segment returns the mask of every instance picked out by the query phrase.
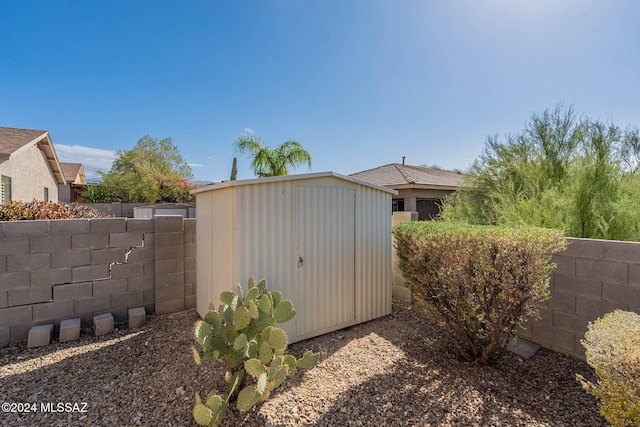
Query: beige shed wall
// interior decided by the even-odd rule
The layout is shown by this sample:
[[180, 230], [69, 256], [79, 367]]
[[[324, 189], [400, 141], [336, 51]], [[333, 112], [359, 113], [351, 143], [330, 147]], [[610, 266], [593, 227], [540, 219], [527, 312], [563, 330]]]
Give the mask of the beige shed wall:
[[10, 159], [0, 164], [0, 174], [11, 177], [12, 183], [12, 200], [32, 201], [33, 199], [40, 200], [44, 200], [44, 189], [46, 186], [49, 190], [49, 201], [58, 202], [58, 186], [49, 167], [45, 154], [35, 145], [33, 145], [11, 157]]
[[211, 301], [218, 307], [220, 291], [232, 289], [234, 283], [240, 282], [246, 290], [247, 277], [253, 276], [258, 280], [266, 277], [269, 289], [279, 289], [287, 299], [291, 299], [299, 313], [294, 319], [281, 325], [293, 343], [309, 336], [297, 336], [297, 319], [303, 315], [307, 304], [335, 306], [341, 302], [337, 300], [323, 301], [308, 301], [299, 299], [297, 231], [302, 228], [305, 233], [319, 232], [310, 224], [297, 224], [296, 212], [297, 200], [296, 191], [299, 186], [314, 187], [346, 188], [355, 190], [355, 241], [354, 278], [355, 284], [354, 324], [391, 313], [391, 194], [332, 176], [304, 179], [296, 179], [234, 186], [197, 193], [198, 243], [198, 280], [197, 305], [199, 314], [204, 316]]

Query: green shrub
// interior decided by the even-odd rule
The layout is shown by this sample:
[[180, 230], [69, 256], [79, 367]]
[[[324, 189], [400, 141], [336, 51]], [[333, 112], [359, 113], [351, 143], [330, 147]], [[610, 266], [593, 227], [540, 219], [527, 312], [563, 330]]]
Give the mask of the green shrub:
[[[229, 402], [237, 400], [236, 407], [242, 411], [247, 411], [260, 401], [266, 400], [272, 390], [281, 384], [291, 372], [298, 368], [310, 369], [317, 363], [318, 354], [307, 351], [299, 361], [293, 355], [286, 355], [287, 339], [285, 331], [273, 325], [288, 321], [296, 315], [291, 301], [282, 299], [280, 291], [267, 291], [265, 279], [256, 284], [254, 278], [249, 277], [247, 296], [243, 295], [241, 286], [236, 283], [236, 292], [222, 291], [220, 298], [223, 303], [217, 311], [212, 306], [202, 321], [198, 320], [195, 325], [195, 336], [202, 349], [202, 353], [193, 348], [194, 357], [198, 365], [202, 359], [214, 358], [225, 364], [228, 370], [225, 376], [227, 388], [225, 393], [220, 395], [213, 389], [204, 402], [196, 392], [196, 404], [193, 411], [194, 418], [199, 425], [218, 426], [225, 416]], [[245, 385], [248, 376], [252, 380], [251, 384]]]
[[589, 365], [594, 368], [597, 379], [596, 385], [578, 374], [578, 379], [586, 390], [600, 401], [600, 412], [613, 427], [640, 426], [640, 315], [634, 313], [617, 310], [589, 324], [589, 328], [582, 343], [586, 350], [586, 359]]
[[399, 259], [399, 265], [408, 284], [416, 296], [433, 306], [441, 319], [454, 346], [465, 359], [484, 365], [488, 362], [493, 352], [504, 347], [515, 333], [516, 327], [537, 312], [537, 304], [549, 297], [548, 282], [555, 265], [550, 262], [550, 256], [566, 246], [565, 241], [557, 231], [537, 228], [510, 229], [499, 227], [465, 225], [440, 222], [408, 222], [394, 226], [395, 245]]
[[0, 204], [0, 221], [34, 220], [55, 219], [94, 218], [106, 217], [105, 215], [90, 207], [60, 202], [40, 201], [34, 200], [30, 202], [18, 201], [11, 201]]

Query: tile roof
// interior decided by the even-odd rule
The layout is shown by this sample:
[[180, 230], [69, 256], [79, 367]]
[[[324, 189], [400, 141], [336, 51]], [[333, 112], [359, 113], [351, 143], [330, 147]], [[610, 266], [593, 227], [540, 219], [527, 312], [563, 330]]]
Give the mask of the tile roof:
[[355, 173], [349, 176], [381, 186], [392, 187], [402, 185], [428, 185], [448, 187], [456, 187], [462, 184], [464, 176], [462, 173], [427, 167], [407, 165], [393, 163], [364, 171]]
[[11, 154], [20, 148], [47, 133], [46, 131], [38, 130], [21, 129], [4, 127], [0, 127], [0, 153], [7, 154]]

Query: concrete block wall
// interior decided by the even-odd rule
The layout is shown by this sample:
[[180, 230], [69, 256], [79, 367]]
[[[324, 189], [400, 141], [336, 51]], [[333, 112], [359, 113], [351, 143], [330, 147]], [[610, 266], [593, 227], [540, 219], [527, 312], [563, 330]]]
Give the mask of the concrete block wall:
[[551, 297], [545, 304], [539, 319], [529, 321], [518, 335], [548, 348], [584, 359], [584, 348], [580, 342], [587, 330], [588, 323], [597, 319], [608, 313], [618, 309], [640, 313], [640, 243], [570, 238], [567, 250], [554, 256], [553, 261], [558, 265], [551, 281]]
[[63, 320], [80, 317], [83, 327], [91, 327], [93, 316], [110, 312], [118, 322], [127, 320], [128, 308], [144, 306], [147, 314], [177, 311], [195, 306], [195, 219], [184, 221], [179, 215], [149, 219], [112, 218], [0, 222], [0, 343], [25, 340], [31, 326], [54, 323], [56, 335]]
[[81, 205], [90, 207], [106, 215], [117, 217], [121, 217], [134, 218], [134, 208], [149, 205], [148, 203], [131, 203], [113, 202], [111, 203], [80, 203]]

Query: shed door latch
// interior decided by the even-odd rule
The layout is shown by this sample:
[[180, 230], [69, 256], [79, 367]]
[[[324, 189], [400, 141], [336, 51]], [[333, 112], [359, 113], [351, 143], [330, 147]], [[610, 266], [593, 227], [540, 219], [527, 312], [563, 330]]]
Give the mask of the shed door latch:
[[298, 264], [301, 268], [303, 265], [303, 258], [300, 256], [298, 260]]

